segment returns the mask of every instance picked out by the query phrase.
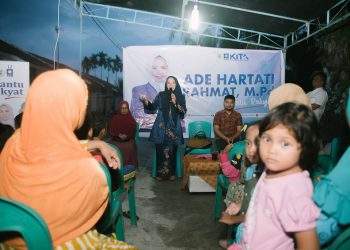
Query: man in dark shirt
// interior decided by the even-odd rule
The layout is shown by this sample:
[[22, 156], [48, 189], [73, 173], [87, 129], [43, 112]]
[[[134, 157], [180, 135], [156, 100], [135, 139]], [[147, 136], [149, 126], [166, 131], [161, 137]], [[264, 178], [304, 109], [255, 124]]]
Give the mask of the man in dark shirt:
[[215, 113], [213, 124], [215, 135], [215, 140], [216, 146], [219, 151], [223, 150], [227, 144], [233, 143], [239, 140], [240, 134], [242, 127], [242, 115], [238, 112], [234, 111], [235, 103], [235, 97], [232, 95], [226, 95], [224, 99], [224, 109], [219, 111]]

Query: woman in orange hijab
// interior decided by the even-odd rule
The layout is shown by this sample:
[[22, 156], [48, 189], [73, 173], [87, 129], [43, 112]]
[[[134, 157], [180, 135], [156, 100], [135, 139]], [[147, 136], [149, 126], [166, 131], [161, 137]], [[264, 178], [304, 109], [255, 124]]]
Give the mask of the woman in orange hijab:
[[[88, 99], [88, 93], [86, 85], [82, 79], [71, 70], [63, 69], [55, 71], [48, 71], [38, 76], [31, 85], [26, 102], [26, 106], [23, 117], [22, 125], [9, 140], [2, 151], [0, 158], [0, 195], [23, 203], [31, 207], [39, 213], [48, 225], [54, 246], [57, 246], [89, 232], [94, 226], [105, 210], [108, 200], [108, 188], [106, 178], [98, 163], [80, 144], [73, 131], [83, 123]], [[23, 242], [17, 240], [11, 243], [16, 247], [23, 247]], [[127, 244], [116, 240], [117, 244]], [[99, 234], [94, 230], [94, 234]]]

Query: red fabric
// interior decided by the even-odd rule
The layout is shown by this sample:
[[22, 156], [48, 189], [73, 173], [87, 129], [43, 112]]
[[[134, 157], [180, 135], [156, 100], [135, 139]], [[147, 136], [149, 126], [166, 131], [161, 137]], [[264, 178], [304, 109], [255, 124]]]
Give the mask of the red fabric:
[[[135, 137], [136, 127], [136, 122], [134, 118], [133, 118], [129, 109], [129, 105], [127, 101], [123, 101], [119, 103], [118, 108], [118, 113], [114, 116], [112, 118], [109, 124], [109, 130], [112, 136], [117, 136], [120, 134], [125, 134], [127, 135], [129, 139]], [[128, 108], [128, 113], [124, 115], [122, 114], [121, 113], [121, 105], [126, 104]]]

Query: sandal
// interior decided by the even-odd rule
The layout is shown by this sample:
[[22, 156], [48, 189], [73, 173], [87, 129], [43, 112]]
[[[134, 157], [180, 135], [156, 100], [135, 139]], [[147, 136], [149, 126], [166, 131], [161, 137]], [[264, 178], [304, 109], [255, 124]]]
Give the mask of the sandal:
[[220, 239], [218, 243], [219, 245], [219, 246], [225, 249], [227, 249], [229, 247], [229, 243], [228, 240], [222, 239], [221, 240]]
[[176, 180], [176, 176], [171, 176], [170, 175], [169, 180], [172, 181]]
[[155, 180], [161, 181], [164, 179], [161, 177], [157, 177], [159, 176], [155, 177], [157, 179]]

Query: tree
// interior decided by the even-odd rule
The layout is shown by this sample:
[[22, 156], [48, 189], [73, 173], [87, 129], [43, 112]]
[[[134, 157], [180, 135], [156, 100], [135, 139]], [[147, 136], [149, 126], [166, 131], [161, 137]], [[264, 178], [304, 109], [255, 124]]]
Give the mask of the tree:
[[96, 72], [95, 68], [96, 70], [98, 62], [97, 55], [98, 54], [92, 54], [89, 59], [90, 59], [91, 66], [92, 67], [90, 68], [95, 70], [95, 75], [96, 77]]
[[90, 59], [86, 56], [85, 56], [82, 61], [82, 68], [83, 72], [89, 74], [89, 72], [91, 68], [92, 64], [91, 66], [91, 62]]
[[102, 51], [100, 51], [97, 56], [98, 56], [98, 63], [97, 63], [101, 70], [101, 75], [100, 79], [102, 79], [102, 69], [105, 68], [106, 68], [107, 60], [106, 62], [107, 54]]
[[113, 63], [113, 59], [111, 57], [107, 57], [106, 62], [106, 67], [108, 75], [107, 78], [107, 82], [109, 82], [109, 73], [112, 69], [113, 74], [114, 72]]
[[118, 55], [115, 55], [115, 57], [112, 61], [113, 66], [112, 69], [113, 72], [116, 72], [116, 83], [118, 83], [118, 72], [121, 72], [123, 68], [123, 66], [122, 61]]

